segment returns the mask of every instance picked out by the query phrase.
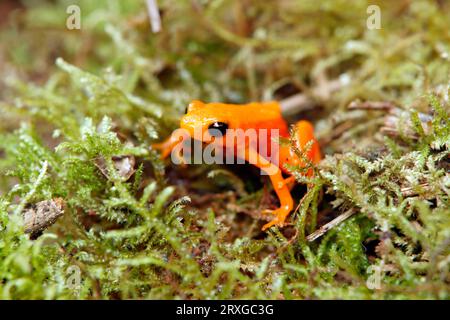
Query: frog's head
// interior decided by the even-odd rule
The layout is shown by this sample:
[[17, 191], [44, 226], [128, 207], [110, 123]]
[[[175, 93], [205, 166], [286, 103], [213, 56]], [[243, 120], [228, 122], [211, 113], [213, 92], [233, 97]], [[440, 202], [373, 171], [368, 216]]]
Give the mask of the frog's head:
[[191, 137], [207, 143], [212, 141], [213, 137], [219, 136], [224, 137], [227, 129], [231, 127], [230, 109], [220, 103], [210, 103], [206, 104], [198, 100], [194, 100], [188, 106], [186, 114], [181, 118], [180, 127], [188, 132]]

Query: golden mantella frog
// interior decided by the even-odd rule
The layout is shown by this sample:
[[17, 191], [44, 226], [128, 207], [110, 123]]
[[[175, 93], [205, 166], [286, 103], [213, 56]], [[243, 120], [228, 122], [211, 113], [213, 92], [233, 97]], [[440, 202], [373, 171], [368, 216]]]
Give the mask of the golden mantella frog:
[[[205, 144], [216, 143], [220, 144], [226, 152], [236, 152], [237, 148], [242, 151], [236, 154], [259, 168], [269, 176], [280, 203], [280, 207], [274, 210], [263, 210], [273, 215], [273, 220], [263, 226], [263, 231], [275, 225], [282, 227], [294, 204], [290, 191], [295, 182], [294, 176], [283, 178], [283, 173], [290, 175], [283, 165], [288, 164], [300, 167], [306, 167], [305, 161], [301, 161], [290, 145], [276, 144], [277, 148], [271, 148], [263, 155], [258, 147], [262, 145], [252, 143], [247, 138], [236, 141], [235, 139], [227, 140], [227, 136], [234, 130], [240, 129], [244, 132], [250, 130], [257, 133], [257, 139], [265, 138], [263, 143], [271, 143], [275, 131], [280, 137], [289, 138], [288, 126], [281, 114], [280, 104], [276, 102], [255, 102], [243, 105], [216, 103], [206, 103], [196, 100], [189, 104], [186, 114], [181, 118], [180, 127], [191, 138], [199, 140]], [[313, 127], [310, 122], [302, 120], [294, 124], [293, 131], [298, 149], [306, 153], [306, 157], [315, 164], [321, 160], [320, 148], [313, 134]], [[176, 145], [180, 143], [180, 136], [174, 132], [168, 139], [161, 143], [151, 145], [155, 149], [160, 150], [162, 158], [169, 156]], [[310, 169], [307, 174], [313, 174]], [[234, 142], [230, 146], [230, 141]], [[310, 147], [306, 148], [309, 143]]]

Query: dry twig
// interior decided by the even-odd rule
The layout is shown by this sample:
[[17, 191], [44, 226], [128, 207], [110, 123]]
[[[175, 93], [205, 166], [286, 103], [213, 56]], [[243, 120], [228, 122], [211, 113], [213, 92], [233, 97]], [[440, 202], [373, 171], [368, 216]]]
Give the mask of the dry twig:
[[341, 223], [353, 215], [356, 211], [354, 208], [348, 210], [331, 221], [326, 224], [322, 226], [317, 230], [306, 237], [306, 239], [310, 242], [314, 241], [315, 240], [323, 235], [327, 232]]

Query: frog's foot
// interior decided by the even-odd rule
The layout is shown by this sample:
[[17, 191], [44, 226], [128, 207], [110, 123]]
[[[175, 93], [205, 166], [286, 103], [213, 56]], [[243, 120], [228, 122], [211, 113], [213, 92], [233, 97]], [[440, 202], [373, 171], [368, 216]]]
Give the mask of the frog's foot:
[[170, 156], [173, 157], [174, 163], [182, 167], [182, 168], [186, 168], [187, 166], [187, 162], [185, 158], [179, 153], [175, 151], [172, 155], [173, 146], [172, 142], [168, 141], [165, 141], [161, 143], [156, 143], [151, 145], [151, 148], [160, 151], [160, 159], [164, 159]]
[[291, 210], [289, 208], [285, 207], [280, 207], [280, 208], [273, 210], [265, 210], [264, 209], [263, 214], [271, 213], [269, 214], [275, 215], [275, 218], [271, 221], [263, 226], [262, 229], [264, 231], [271, 227], [276, 225], [277, 226], [281, 227], [283, 226], [285, 221]]
[[291, 176], [283, 180], [284, 184], [290, 189], [288, 190], [292, 190], [292, 189], [296, 183], [296, 180], [294, 176]]
[[161, 159], [163, 159], [167, 158], [170, 154], [172, 150], [172, 145], [171, 141], [168, 140], [164, 141], [165, 142], [151, 144], [151, 147], [152, 149], [160, 151], [161, 154], [160, 155]]

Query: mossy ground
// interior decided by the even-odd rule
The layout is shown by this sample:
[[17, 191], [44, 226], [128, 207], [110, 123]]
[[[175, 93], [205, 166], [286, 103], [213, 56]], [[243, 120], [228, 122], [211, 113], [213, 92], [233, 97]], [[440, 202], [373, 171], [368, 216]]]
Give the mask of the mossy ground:
[[[125, 299], [129, 298], [244, 299], [449, 299], [450, 228], [449, 191], [449, 147], [450, 3], [436, 0], [394, 1], [159, 1], [164, 29], [158, 34], [151, 33], [144, 1], [79, 0], [83, 29], [72, 31], [65, 29], [66, 9], [73, 1], [2, 1], [0, 33], [0, 299]], [[295, 192], [299, 205], [286, 228], [261, 232], [260, 210], [277, 204], [268, 183], [249, 167], [191, 166], [188, 171], [161, 162], [148, 146], [172, 131], [191, 99], [243, 103], [254, 100], [283, 99], [300, 92], [313, 99], [314, 105], [289, 119], [306, 118], [314, 122], [325, 159], [315, 169], [315, 178], [305, 179], [298, 168], [290, 168], [302, 184]], [[65, 215], [35, 240], [30, 240], [23, 227], [22, 213], [41, 201], [59, 198], [65, 202]], [[382, 29], [366, 29], [367, 6], [374, 3], [381, 7]], [[351, 216], [312, 242], [306, 237], [345, 211]], [[116, 170], [117, 162], [127, 155], [136, 171], [129, 177]], [[327, 94], [326, 85], [337, 78], [344, 84], [339, 90]], [[375, 101], [391, 104], [390, 110], [369, 107]], [[79, 287], [75, 278], [80, 271]]]

